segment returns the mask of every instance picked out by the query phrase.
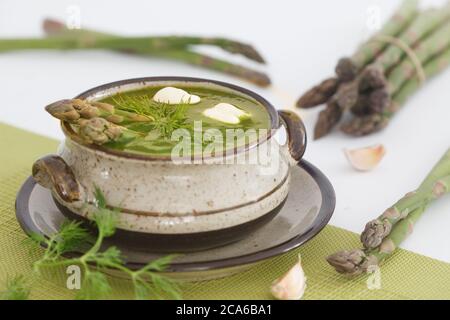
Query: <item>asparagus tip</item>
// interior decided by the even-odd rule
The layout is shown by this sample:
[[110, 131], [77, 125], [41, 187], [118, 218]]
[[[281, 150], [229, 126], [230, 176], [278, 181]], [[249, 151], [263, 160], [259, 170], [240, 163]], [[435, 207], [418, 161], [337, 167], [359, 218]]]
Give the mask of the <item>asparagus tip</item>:
[[337, 78], [330, 78], [325, 80], [319, 84], [315, 86], [302, 95], [298, 100], [296, 105], [300, 108], [309, 108], [317, 106], [327, 102], [333, 95], [336, 92], [339, 82]]
[[247, 44], [239, 43], [237, 52], [250, 59], [259, 63], [264, 64], [266, 63], [265, 59], [262, 56], [253, 46]]
[[392, 228], [392, 224], [387, 220], [382, 220], [376, 219], [371, 221], [366, 225], [364, 230], [362, 233], [360, 238], [363, 245], [366, 249], [371, 249], [375, 248], [380, 245], [385, 237], [390, 233]]
[[75, 121], [79, 119], [80, 115], [78, 111], [74, 108], [74, 100], [66, 99], [62, 100], [60, 100], [50, 104], [45, 107], [45, 110], [51, 115], [56, 118], [60, 120], [67, 121]]
[[319, 114], [319, 116], [314, 129], [314, 139], [316, 140], [321, 138], [328, 134], [337, 123], [338, 123], [342, 116], [342, 110], [336, 101], [333, 98], [327, 105], [326, 109], [322, 110]]
[[340, 251], [327, 257], [326, 259], [329, 264], [334, 267], [337, 272], [348, 275], [353, 276], [359, 275], [367, 270], [367, 262], [368, 260], [364, 251], [359, 249], [347, 251]]
[[96, 118], [87, 119], [83, 119], [79, 122], [80, 126], [80, 136], [88, 143], [92, 143], [100, 145], [108, 142], [117, 140], [121, 136], [122, 132], [122, 128], [114, 124], [103, 118], [96, 117]]
[[345, 82], [353, 80], [356, 77], [358, 70], [354, 63], [353, 62], [350, 58], [340, 58], [338, 62], [335, 69], [336, 74], [340, 81]]
[[359, 95], [359, 82], [356, 80], [352, 81], [350, 81], [342, 84], [339, 88], [336, 94], [337, 103], [345, 110], [349, 110], [350, 109], [357, 103]]
[[364, 91], [372, 89], [377, 89], [382, 88], [387, 86], [387, 81], [382, 68], [377, 65], [370, 65], [365, 68], [362, 72], [359, 82], [360, 82], [360, 89]]
[[360, 117], [356, 117], [341, 126], [341, 131], [347, 134], [355, 136], [362, 136], [370, 134], [379, 131], [387, 126], [389, 119], [380, 114], [373, 114], [369, 115]]
[[381, 113], [388, 108], [389, 104], [390, 106], [391, 98], [388, 90], [386, 87], [382, 87], [384, 88], [377, 89], [370, 93], [370, 95], [368, 101], [367, 109], [371, 112], [377, 113]]

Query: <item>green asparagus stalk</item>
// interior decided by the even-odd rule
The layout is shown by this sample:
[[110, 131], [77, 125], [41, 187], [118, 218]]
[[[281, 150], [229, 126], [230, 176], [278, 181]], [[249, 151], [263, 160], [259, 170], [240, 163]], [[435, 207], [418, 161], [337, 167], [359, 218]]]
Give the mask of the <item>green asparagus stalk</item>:
[[98, 102], [89, 102], [79, 99], [65, 99], [53, 103], [45, 107], [45, 110], [54, 117], [60, 120], [70, 122], [76, 122], [80, 119], [103, 118], [108, 121], [115, 124], [123, 124], [133, 122], [150, 122], [155, 120], [149, 116], [138, 114], [121, 110], [108, 103]]
[[117, 141], [121, 138], [123, 134], [126, 129], [110, 122], [103, 118], [95, 117], [96, 118], [84, 119], [80, 119], [75, 123], [79, 125], [79, 135], [84, 142], [90, 144], [94, 144], [101, 145], [111, 141]]
[[[435, 32], [428, 38], [419, 44], [414, 50], [414, 52], [420, 62], [424, 64], [436, 55], [443, 51], [450, 46], [450, 21]], [[394, 94], [407, 80], [416, 75], [417, 71], [416, 68], [410, 59], [405, 59], [402, 63], [395, 68], [389, 75], [387, 80], [388, 84], [389, 93]]]
[[217, 71], [243, 79], [260, 86], [264, 87], [270, 85], [270, 78], [264, 73], [236, 64], [231, 63], [217, 58], [191, 51], [183, 50], [168, 50], [164, 51], [149, 53], [153, 56], [181, 61], [189, 64]]
[[154, 120], [149, 116], [137, 114], [118, 109], [108, 103], [98, 102], [89, 102], [79, 99], [60, 100], [45, 107], [46, 111], [59, 120], [67, 122], [73, 125], [81, 139], [84, 143], [101, 145], [113, 141], [121, 141], [126, 142], [140, 135], [136, 132], [129, 130], [122, 126], [129, 123], [138, 122], [150, 122]]
[[[400, 214], [391, 229], [381, 239], [378, 246], [369, 246], [369, 248], [338, 252], [328, 257], [327, 260], [339, 273], [343, 273], [349, 275], [357, 275], [366, 272], [370, 272], [398, 248], [402, 241], [406, 239], [412, 232], [413, 226], [422, 215], [429, 204], [436, 199], [450, 192], [450, 148], [447, 151], [425, 179], [419, 188], [420, 192], [416, 192], [416, 194], [422, 194], [423, 200], [420, 205], [416, 206], [415, 209], [411, 209], [409, 213], [405, 215]], [[385, 215], [382, 219], [386, 219]], [[391, 214], [389, 219], [392, 219]]]
[[[386, 127], [392, 118], [406, 102], [408, 98], [412, 96], [421, 86], [420, 80], [416, 77], [411, 77], [393, 97], [391, 103], [388, 108], [381, 113], [372, 114], [360, 117], [356, 117], [341, 126], [341, 130], [346, 133], [355, 136], [364, 136], [378, 131]], [[431, 78], [435, 76], [445, 69], [450, 65], [450, 46], [444, 51], [431, 59], [424, 65], [424, 71], [427, 78]]]
[[379, 246], [382, 242], [390, 233], [394, 225], [407, 216], [411, 212], [424, 206], [440, 195], [440, 185], [433, 183], [441, 177], [450, 174], [450, 148], [443, 157], [428, 175], [416, 191], [408, 193], [401, 199], [377, 218], [368, 223], [361, 235], [361, 241], [365, 249], [373, 249]]
[[[410, 47], [415, 46], [418, 42], [441, 26], [450, 19], [450, 4], [448, 4], [443, 8], [436, 9], [435, 8], [425, 11], [416, 17], [409, 27], [405, 31], [401, 33], [398, 39], [400, 42]], [[385, 73], [392, 67], [399, 63], [405, 56], [405, 51], [397, 45], [390, 45], [384, 52], [377, 57], [373, 64], [374, 65], [382, 69]]]
[[359, 47], [357, 51], [349, 58], [344, 58], [339, 61], [336, 69], [336, 73], [339, 79], [346, 81], [353, 80], [359, 72], [364, 67], [374, 60], [388, 45], [388, 43], [379, 41], [376, 39], [381, 36], [390, 36], [394, 37], [398, 35], [411, 23], [418, 13], [418, 0], [405, 0], [396, 12], [384, 25], [378, 32], [367, 41]]
[[[135, 43], [136, 45], [131, 45], [130, 48], [149, 50], [163, 50], [184, 49], [189, 46], [194, 45], [209, 45], [218, 47], [230, 53], [242, 55], [251, 60], [261, 63], [265, 63], [264, 59], [258, 51], [250, 45], [237, 41], [224, 38], [199, 37], [189, 36], [154, 36], [152, 37], [126, 37], [126, 42], [131, 44]], [[42, 26], [47, 35], [55, 37], [70, 39], [80, 39], [80, 43], [90, 42], [96, 39], [124, 38], [123, 37], [88, 29], [68, 29], [62, 22], [51, 19], [45, 19]], [[122, 46], [119, 40], [119, 50]], [[117, 41], [112, 42], [117, 43]]]
[[0, 51], [4, 52], [9, 51], [35, 49], [59, 49], [63, 50], [74, 49], [105, 49], [122, 50], [128, 48], [138, 50], [143, 49], [151, 51], [178, 49], [176, 48], [183, 48], [188, 45], [198, 45], [202, 44], [217, 45], [228, 50], [234, 50], [233, 53], [239, 52], [237, 46], [233, 49], [224, 45], [227, 40], [219, 38], [217, 39], [213, 38], [181, 37], [174, 36], [162, 37], [142, 37], [104, 36], [97, 36], [92, 33], [90, 37], [58, 37], [38, 38], [0, 39]]
[[370, 251], [366, 251], [359, 249], [341, 251], [327, 257], [327, 260], [330, 265], [334, 267], [337, 272], [350, 276], [356, 276], [368, 272], [373, 272], [375, 268], [380, 266], [381, 262], [385, 260], [401, 243], [412, 231], [413, 227], [425, 210], [426, 208], [422, 207], [415, 210], [404, 219], [397, 224], [390, 234], [389, 238], [386, 238], [380, 246]]
[[[190, 45], [200, 44], [215, 45], [229, 52], [243, 55], [252, 60], [263, 63], [264, 61], [260, 54], [252, 47], [243, 43], [220, 38], [167, 37], [151, 37], [157, 40], [156, 45], [146, 46], [135, 46], [131, 47], [123, 46], [114, 49], [125, 53], [156, 57], [166, 58], [179, 61], [228, 74], [243, 79], [260, 86], [268, 86], [270, 83], [270, 78], [264, 73], [239, 65], [215, 58], [188, 49]], [[56, 20], [46, 19], [43, 24], [43, 28], [47, 35], [53, 38], [61, 39], [77, 39], [83, 42], [90, 42], [92, 38], [97, 39], [116, 37], [113, 35], [109, 34], [87, 29], [79, 29], [71, 30], [66, 28], [64, 24]]]

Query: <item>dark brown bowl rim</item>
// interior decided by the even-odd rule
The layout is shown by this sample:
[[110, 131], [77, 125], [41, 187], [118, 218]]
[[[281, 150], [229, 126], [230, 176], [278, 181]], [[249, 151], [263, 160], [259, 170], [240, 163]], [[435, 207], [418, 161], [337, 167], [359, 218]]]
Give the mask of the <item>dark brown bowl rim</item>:
[[[190, 77], [168, 76], [160, 76], [156, 77], [148, 77], [134, 78], [116, 81], [97, 86], [86, 91], [76, 96], [77, 99], [85, 99], [99, 92], [118, 87], [131, 84], [138, 84], [142, 83], [144, 85], [153, 82], [176, 82], [199, 83], [207, 83], [227, 88], [239, 92], [252, 98], [259, 102], [266, 110], [270, 117], [271, 127], [266, 136], [256, 143], [242, 147], [234, 149], [234, 155], [242, 152], [246, 152], [269, 140], [272, 136], [272, 131], [279, 128], [280, 124], [278, 113], [272, 104], [260, 95], [248, 89], [229, 83], [216, 80]], [[154, 161], [169, 161], [173, 159], [169, 156], [163, 156], [136, 154], [124, 151], [110, 149], [99, 145], [91, 144], [87, 144], [77, 138], [71, 127], [68, 123], [61, 121], [61, 127], [65, 135], [72, 140], [91, 149], [113, 155], [132, 159]]]
[[[316, 218], [310, 228], [305, 232], [296, 236], [285, 242], [270, 248], [256, 252], [236, 257], [206, 261], [183, 263], [172, 263], [166, 272], [190, 272], [216, 270], [253, 264], [282, 254], [292, 250], [304, 244], [315, 236], [327, 225], [333, 214], [336, 203], [335, 191], [327, 177], [315, 166], [305, 160], [301, 160], [298, 166], [305, 170], [316, 182], [321, 193], [322, 199], [322, 204]], [[33, 178], [29, 177], [22, 186], [17, 195], [15, 207], [16, 211], [16, 217], [21, 227], [27, 235], [34, 233], [41, 233], [32, 220], [29, 208], [29, 200], [32, 191], [35, 185]], [[125, 265], [131, 269], [137, 269], [142, 268], [145, 264], [129, 262]]]

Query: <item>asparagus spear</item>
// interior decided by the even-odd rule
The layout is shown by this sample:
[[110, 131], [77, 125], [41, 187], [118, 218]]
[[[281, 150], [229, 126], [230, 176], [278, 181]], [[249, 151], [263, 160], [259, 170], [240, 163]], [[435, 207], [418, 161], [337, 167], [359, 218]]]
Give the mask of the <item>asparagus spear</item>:
[[[168, 50], [180, 48], [184, 48], [189, 45], [200, 45], [202, 44], [215, 45], [234, 53], [241, 53], [258, 60], [255, 61], [261, 62], [259, 57], [250, 55], [248, 50], [244, 50], [240, 51], [239, 46], [245, 46], [233, 41], [220, 38], [180, 37], [176, 36], [158, 37], [131, 37], [117, 36], [95, 33], [91, 33], [88, 37], [63, 37], [57, 36], [45, 38], [35, 38], [3, 39], [0, 40], [0, 51], [8, 51], [34, 49], [60, 49], [64, 50], [71, 49], [106, 49], [121, 50], [129, 48], [138, 50], [143, 49], [151, 51], [154, 50]], [[227, 42], [233, 44], [228, 46]], [[82, 36], [83, 33], [76, 33]]]
[[417, 220], [418, 220], [425, 210], [425, 208], [423, 207], [415, 210], [405, 219], [398, 223], [392, 231], [389, 238], [386, 239], [383, 245], [372, 250], [366, 251], [359, 249], [341, 251], [327, 257], [328, 263], [334, 267], [337, 272], [351, 276], [356, 276], [366, 272], [374, 271], [375, 267], [379, 266], [382, 261], [389, 256], [402, 241], [412, 232], [412, 228]]
[[343, 111], [336, 100], [337, 99], [330, 99], [327, 104], [327, 107], [319, 113], [319, 116], [316, 125], [314, 129], [314, 139], [319, 139], [327, 134], [341, 118], [343, 114]]
[[[409, 27], [397, 38], [402, 43], [410, 47], [415, 46], [418, 42], [441, 26], [450, 19], [450, 4], [447, 4], [445, 7], [437, 9], [435, 8], [425, 11], [416, 17]], [[381, 54], [376, 59], [373, 64], [374, 65], [380, 68], [385, 72], [398, 63], [405, 57], [405, 50], [396, 45], [391, 45]]]
[[[264, 73], [206, 55], [189, 50], [181, 46], [176, 46], [170, 47], [166, 46], [162, 46], [156, 50], [151, 47], [144, 47], [126, 48], [116, 49], [122, 52], [142, 55], [143, 56], [153, 56], [172, 59], [188, 63], [194, 65], [236, 76], [261, 86], [266, 86], [270, 84], [270, 78]], [[93, 36], [98, 37], [109, 37], [114, 36], [109, 34], [87, 29], [81, 29], [71, 30], [66, 28], [64, 24], [56, 20], [46, 19], [43, 24], [43, 28], [47, 35], [59, 37], [88, 39]], [[260, 54], [252, 46], [238, 42], [224, 39], [206, 38], [198, 38], [196, 44], [205, 44], [216, 45], [229, 52], [242, 54], [248, 58], [258, 62], [265, 63]]]
[[301, 96], [297, 102], [297, 107], [302, 108], [309, 108], [317, 106], [327, 102], [333, 95], [336, 91], [339, 85], [339, 81], [336, 77], [332, 77], [323, 81], [323, 82], [318, 85], [313, 87], [302, 96]]
[[155, 119], [148, 116], [137, 114], [119, 109], [110, 104], [101, 102], [89, 102], [79, 99], [65, 99], [53, 103], [45, 107], [45, 110], [54, 117], [60, 120], [70, 122], [76, 122], [80, 119], [103, 118], [108, 121], [115, 124], [122, 124], [130, 122], [149, 122]]
[[96, 118], [84, 119], [80, 119], [76, 122], [79, 126], [79, 135], [86, 143], [91, 144], [96, 144], [101, 145], [108, 142], [113, 141], [118, 141], [122, 136], [125, 130], [125, 128], [116, 125], [110, 122], [103, 118], [95, 117]]
[[[450, 46], [450, 20], [447, 23], [418, 45], [413, 51], [421, 63], [425, 63], [437, 54], [443, 51]], [[417, 70], [410, 59], [405, 59], [402, 63], [395, 68], [388, 76], [387, 83], [390, 94], [394, 94], [405, 82], [407, 80], [416, 75]]]
[[111, 104], [100, 102], [89, 102], [79, 99], [64, 99], [51, 104], [45, 107], [46, 111], [59, 120], [73, 124], [77, 130], [80, 137], [83, 141], [89, 144], [96, 144], [101, 145], [111, 141], [128, 141], [132, 138], [136, 138], [140, 135], [133, 131], [127, 129], [121, 125], [134, 122], [150, 122], [154, 120], [149, 116], [137, 114], [118, 109]]
[[[381, 113], [372, 114], [360, 117], [356, 117], [341, 126], [342, 131], [348, 134], [356, 136], [361, 136], [376, 132], [386, 127], [392, 118], [405, 103], [409, 97], [413, 95], [421, 86], [421, 82], [416, 76], [408, 80], [398, 92], [394, 95], [388, 108]], [[439, 73], [450, 65], [450, 46], [444, 51], [431, 59], [424, 65], [424, 71], [427, 78], [431, 78]]]
[[431, 195], [427, 192], [423, 193], [424, 199], [421, 204], [414, 209], [402, 219], [397, 221], [389, 233], [386, 234], [378, 246], [363, 250], [358, 249], [347, 251], [341, 251], [329, 256], [327, 260], [339, 273], [343, 273], [349, 275], [357, 275], [368, 271], [372, 271], [372, 268], [380, 265], [380, 263], [388, 257], [412, 231], [414, 225], [424, 212], [426, 208], [431, 202], [445, 194], [450, 192], [450, 148], [445, 154], [425, 179], [419, 189], [431, 191]]
[[[377, 218], [368, 223], [361, 235], [361, 241], [365, 249], [373, 249], [379, 246], [382, 242], [390, 233], [394, 225], [406, 217], [413, 211], [425, 206], [425, 205], [441, 195], [441, 190], [440, 177], [450, 175], [450, 148], [447, 152], [429, 174], [416, 191], [408, 193], [401, 199]], [[444, 179], [444, 183], [449, 182]]]
[[[184, 62], [193, 65], [217, 71], [237, 77], [263, 87], [270, 85], [271, 81], [269, 77], [264, 73], [236, 64], [231, 63], [217, 58], [191, 51], [185, 50], [167, 50], [163, 51], [159, 51], [149, 52], [149, 54], [158, 57], [167, 58]], [[147, 54], [141, 51], [140, 54]]]
[[[264, 59], [261, 55], [255, 48], [248, 44], [237, 41], [224, 38], [199, 37], [189, 36], [154, 36], [152, 37], [143, 37], [127, 38], [129, 42], [136, 41], [137, 48], [163, 50], [184, 49], [188, 46], [193, 45], [209, 45], [218, 47], [230, 53], [243, 55], [249, 59], [261, 63], [265, 63]], [[64, 38], [81, 39], [89, 42], [99, 38], [123, 38], [123, 37], [88, 29], [68, 29], [62, 22], [51, 19], [44, 19], [42, 27], [48, 36], [55, 36]], [[121, 47], [120, 42], [118, 47]]]
[[262, 56], [251, 46], [240, 42], [222, 38], [168, 36], [164, 37], [122, 37], [89, 30], [67, 30], [61, 23], [47, 19], [44, 23], [44, 29], [53, 36], [41, 39], [0, 39], [0, 52], [17, 50], [38, 49], [58, 49], [62, 50], [79, 49], [108, 49], [148, 56], [158, 56], [185, 62], [236, 76], [261, 86], [270, 86], [270, 78], [265, 74], [242, 66], [217, 59], [190, 50], [190, 46], [197, 45], [213, 45], [219, 47], [228, 52], [242, 55], [257, 62], [264, 63]]

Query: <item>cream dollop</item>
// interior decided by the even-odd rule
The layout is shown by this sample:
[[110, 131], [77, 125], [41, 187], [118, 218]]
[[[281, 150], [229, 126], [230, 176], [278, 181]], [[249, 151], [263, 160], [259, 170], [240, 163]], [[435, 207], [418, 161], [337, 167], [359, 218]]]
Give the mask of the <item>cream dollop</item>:
[[178, 88], [172, 87], [166, 87], [161, 89], [154, 95], [153, 100], [157, 102], [169, 104], [182, 104], [180, 103], [189, 104], [195, 104], [200, 102], [201, 100], [199, 96], [190, 94], [184, 90]]
[[231, 124], [238, 124], [242, 120], [251, 116], [244, 111], [238, 108], [231, 104], [227, 103], [219, 103], [213, 107], [204, 110], [203, 113], [205, 116], [218, 121]]

